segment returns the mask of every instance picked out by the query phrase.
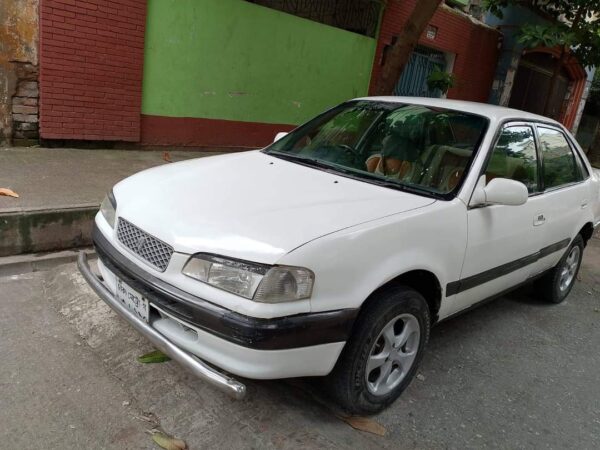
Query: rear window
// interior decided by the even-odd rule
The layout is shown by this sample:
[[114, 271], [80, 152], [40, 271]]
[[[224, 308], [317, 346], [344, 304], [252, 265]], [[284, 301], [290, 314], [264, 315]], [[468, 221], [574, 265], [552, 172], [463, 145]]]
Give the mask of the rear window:
[[543, 179], [545, 189], [550, 189], [578, 182], [583, 180], [583, 176], [576, 156], [570, 146], [564, 134], [558, 130], [542, 127], [538, 127], [538, 132], [541, 146]]

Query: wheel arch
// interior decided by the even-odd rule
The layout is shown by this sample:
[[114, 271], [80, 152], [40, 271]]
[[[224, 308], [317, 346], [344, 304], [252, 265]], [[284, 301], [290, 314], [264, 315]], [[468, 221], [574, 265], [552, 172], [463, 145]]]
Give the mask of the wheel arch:
[[584, 240], [584, 244], [587, 245], [587, 242], [592, 238], [594, 231], [594, 227], [591, 221], [584, 224], [584, 225], [580, 230], [578, 234], [580, 234]]
[[437, 276], [432, 272], [428, 270], [417, 269], [408, 271], [397, 276], [380, 286], [370, 294], [360, 307], [362, 311], [367, 306], [377, 299], [378, 295], [390, 287], [401, 286], [409, 287], [420, 293], [425, 299], [429, 307], [430, 315], [432, 324], [438, 321], [438, 314], [441, 306], [442, 296], [442, 286]]

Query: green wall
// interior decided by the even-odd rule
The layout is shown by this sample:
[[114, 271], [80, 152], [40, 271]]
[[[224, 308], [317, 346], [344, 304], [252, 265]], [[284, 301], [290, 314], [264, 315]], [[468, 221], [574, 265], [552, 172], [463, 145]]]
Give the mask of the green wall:
[[240, 0], [149, 0], [146, 32], [142, 112], [147, 115], [223, 119], [254, 122], [298, 124], [329, 107], [350, 98], [367, 94], [376, 41], [370, 38], [273, 10]]

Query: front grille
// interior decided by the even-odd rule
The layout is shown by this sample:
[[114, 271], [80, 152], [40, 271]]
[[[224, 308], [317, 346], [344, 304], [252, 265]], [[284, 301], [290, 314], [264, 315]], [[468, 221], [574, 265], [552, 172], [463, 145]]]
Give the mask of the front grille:
[[173, 248], [167, 244], [161, 241], [140, 229], [123, 218], [119, 218], [117, 230], [117, 237], [120, 242], [141, 258], [162, 272], [166, 270], [173, 252]]

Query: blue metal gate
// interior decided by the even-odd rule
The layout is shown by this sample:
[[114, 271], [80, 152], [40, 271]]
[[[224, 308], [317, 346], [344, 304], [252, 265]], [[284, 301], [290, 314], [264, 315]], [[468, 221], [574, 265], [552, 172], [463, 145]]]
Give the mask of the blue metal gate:
[[441, 91], [437, 90], [432, 91], [428, 89], [427, 80], [430, 74], [436, 69], [443, 71], [446, 69], [446, 61], [443, 53], [438, 51], [421, 47], [417, 47], [412, 53], [408, 63], [403, 71], [397, 84], [394, 90], [394, 95], [405, 96], [436, 97], [441, 97]]

